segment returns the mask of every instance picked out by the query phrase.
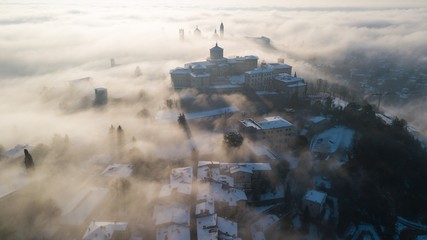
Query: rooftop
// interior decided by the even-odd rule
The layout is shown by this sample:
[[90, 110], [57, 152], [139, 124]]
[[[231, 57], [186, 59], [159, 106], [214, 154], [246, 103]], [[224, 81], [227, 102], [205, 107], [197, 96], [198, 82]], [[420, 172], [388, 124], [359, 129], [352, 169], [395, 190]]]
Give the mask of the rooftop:
[[111, 165], [110, 165], [103, 171], [101, 175], [104, 176], [122, 177], [123, 178], [129, 177], [131, 175], [133, 166], [128, 164], [113, 164]]
[[326, 200], [327, 194], [319, 191], [313, 190], [309, 190], [304, 197], [304, 199], [321, 204]]
[[197, 239], [204, 240], [217, 240], [218, 238], [217, 219], [217, 215], [215, 214], [214, 214], [202, 217], [198, 217], [196, 221], [197, 221]]
[[271, 73], [275, 70], [267, 68], [266, 68], [256, 68], [256, 69], [249, 71], [245, 72], [248, 74], [252, 74], [267, 73]]
[[238, 233], [238, 225], [237, 223], [227, 219], [220, 217], [218, 217], [218, 230], [223, 234], [233, 237], [237, 237]]
[[159, 228], [157, 228], [156, 235], [156, 239], [163, 240], [163, 239], [174, 240], [190, 240], [190, 231], [189, 227], [174, 224], [171, 225]]
[[252, 127], [256, 129], [262, 129], [262, 127], [257, 124], [254, 120], [250, 119], [246, 119], [244, 120], [240, 120], [241, 123], [246, 127]]
[[170, 223], [179, 224], [187, 226], [191, 225], [190, 224], [190, 205], [174, 202], [174, 203], [167, 205], [156, 205], [154, 209], [153, 218], [155, 221], [155, 225], [169, 224]]
[[279, 116], [273, 116], [271, 117], [266, 117], [264, 122], [260, 122], [257, 124], [263, 128], [261, 129], [273, 129], [277, 128], [290, 127], [294, 125], [291, 123]]
[[294, 77], [289, 74], [285, 73], [280, 73], [282, 74], [278, 74], [275, 78], [275, 80], [290, 84], [290, 83], [294, 83], [303, 81], [303, 79], [302, 78]]
[[89, 226], [84, 236], [83, 235], [83, 240], [104, 240], [111, 239], [112, 236], [115, 231], [124, 231], [127, 229], [128, 223], [124, 222], [94, 222], [93, 220]]

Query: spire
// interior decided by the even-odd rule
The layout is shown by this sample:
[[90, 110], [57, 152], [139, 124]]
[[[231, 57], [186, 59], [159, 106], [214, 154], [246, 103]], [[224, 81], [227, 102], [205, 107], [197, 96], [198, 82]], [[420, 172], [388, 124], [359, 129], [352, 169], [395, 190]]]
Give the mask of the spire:
[[294, 75], [295, 79], [297, 77], [297, 73], [295, 71]]

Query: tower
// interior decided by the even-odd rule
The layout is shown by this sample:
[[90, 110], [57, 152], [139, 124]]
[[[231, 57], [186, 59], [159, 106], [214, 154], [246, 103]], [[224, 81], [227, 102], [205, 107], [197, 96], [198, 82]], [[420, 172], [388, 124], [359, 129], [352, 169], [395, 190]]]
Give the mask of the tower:
[[115, 59], [113, 58], [110, 59], [111, 67], [115, 67], [116, 66], [115, 61]]
[[94, 104], [99, 106], [100, 105], [104, 105], [106, 104], [108, 100], [108, 96], [107, 89], [105, 88], [96, 88], [95, 91], [95, 97]]
[[223, 57], [223, 49], [216, 44], [215, 47], [211, 48], [210, 51], [210, 58], [211, 60], [215, 60], [222, 59]]
[[182, 42], [184, 39], [184, 29], [179, 29], [179, 38]]
[[220, 37], [223, 38], [224, 34], [224, 27], [223, 22], [221, 22], [220, 29]]
[[217, 31], [216, 28], [212, 37], [214, 40], [218, 40], [219, 38], [219, 34], [218, 36]]
[[200, 37], [201, 36], [201, 32], [198, 27], [197, 25], [195, 31], [194, 29], [194, 34], [196, 37]]

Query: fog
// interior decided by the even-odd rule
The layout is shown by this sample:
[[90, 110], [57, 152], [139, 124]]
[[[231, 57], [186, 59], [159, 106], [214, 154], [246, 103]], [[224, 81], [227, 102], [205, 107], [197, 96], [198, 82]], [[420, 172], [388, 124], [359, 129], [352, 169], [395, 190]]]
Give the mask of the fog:
[[[201, 1], [128, 1], [124, 2], [102, 1], [1, 1], [0, 6], [0, 144], [5, 151], [21, 143], [39, 147], [34, 155], [36, 170], [33, 177], [37, 183], [49, 179], [48, 187], [40, 183], [40, 190], [25, 195], [10, 208], [6, 216], [21, 215], [31, 200], [43, 202], [53, 198], [58, 206], [88, 182], [93, 182], [91, 175], [99, 175], [104, 168], [94, 163], [94, 159], [112, 154], [115, 161], [128, 162], [137, 159], [149, 162], [159, 159], [188, 160], [191, 156], [190, 143], [177, 123], [166, 124], [155, 120], [156, 112], [166, 108], [165, 100], [179, 98], [170, 87], [169, 70], [192, 61], [204, 60], [216, 42], [224, 49], [224, 56], [256, 55], [262, 60], [275, 62], [280, 56], [308, 81], [321, 77], [336, 81], [334, 77], [315, 69], [313, 63], [336, 64], [355, 52], [369, 53], [367, 57], [383, 55], [394, 58], [398, 65], [427, 64], [427, 20], [427, 3], [423, 1], [385, 1], [321, 1], [271, 1], [267, 2], [249, 1], [244, 4], [228, 1], [205, 2]], [[228, 153], [223, 151], [221, 134], [208, 132], [194, 127], [192, 133], [197, 147], [204, 153], [214, 153], [218, 160], [228, 161]], [[111, 125], [124, 127], [125, 155], [119, 155], [109, 143], [111, 137], [108, 133]], [[13, 175], [26, 175], [20, 164], [0, 160], [1, 180]], [[144, 185], [142, 195], [148, 199], [143, 203], [147, 205], [159, 183], [145, 179], [141, 182], [131, 178], [132, 186]], [[250, 100], [239, 94], [225, 95], [223, 100], [244, 110], [252, 110]], [[108, 89], [109, 103], [102, 107], [93, 107], [94, 88], [103, 87]], [[423, 130], [426, 116], [409, 108], [402, 113]], [[272, 48], [266, 48], [245, 38], [266, 36], [271, 39]], [[214, 29], [218, 30], [221, 22], [225, 24], [225, 38], [217, 40], [212, 39]], [[193, 103], [202, 108], [206, 105], [206, 96], [198, 95]], [[178, 31], [181, 27], [185, 32], [185, 41], [179, 41]], [[169, 165], [165, 168], [151, 174], [168, 175]], [[193, 35], [196, 25], [202, 32], [201, 39]], [[216, 121], [216, 131], [221, 132], [224, 123]], [[133, 75], [137, 65], [141, 70], [142, 76]], [[142, 117], [137, 114], [144, 108], [149, 116]], [[110, 58], [115, 58], [116, 67], [110, 68]], [[89, 81], [71, 82], [69, 81], [90, 77]], [[425, 102], [416, 106], [425, 109]], [[61, 188], [70, 188], [67, 194]], [[138, 149], [130, 154], [129, 149]]]

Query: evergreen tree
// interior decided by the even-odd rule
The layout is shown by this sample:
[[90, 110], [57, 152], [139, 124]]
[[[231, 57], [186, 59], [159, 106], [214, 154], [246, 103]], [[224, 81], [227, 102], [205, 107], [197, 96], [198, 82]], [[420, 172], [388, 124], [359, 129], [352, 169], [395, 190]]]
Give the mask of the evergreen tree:
[[287, 184], [284, 198], [285, 206], [287, 209], [291, 209], [292, 207], [292, 199], [290, 187], [289, 182]]
[[224, 143], [229, 147], [234, 147], [236, 148], [241, 146], [243, 142], [243, 138], [239, 132], [235, 131], [229, 131], [231, 132], [224, 133]]
[[306, 206], [301, 217], [301, 232], [306, 233], [310, 232], [309, 231], [309, 226], [310, 222], [309, 224], [310, 216], [309, 211], [307, 206]]
[[34, 163], [32, 157], [28, 151], [27, 149], [24, 149], [25, 158], [24, 161], [27, 171], [29, 169], [33, 169], [34, 167]]

